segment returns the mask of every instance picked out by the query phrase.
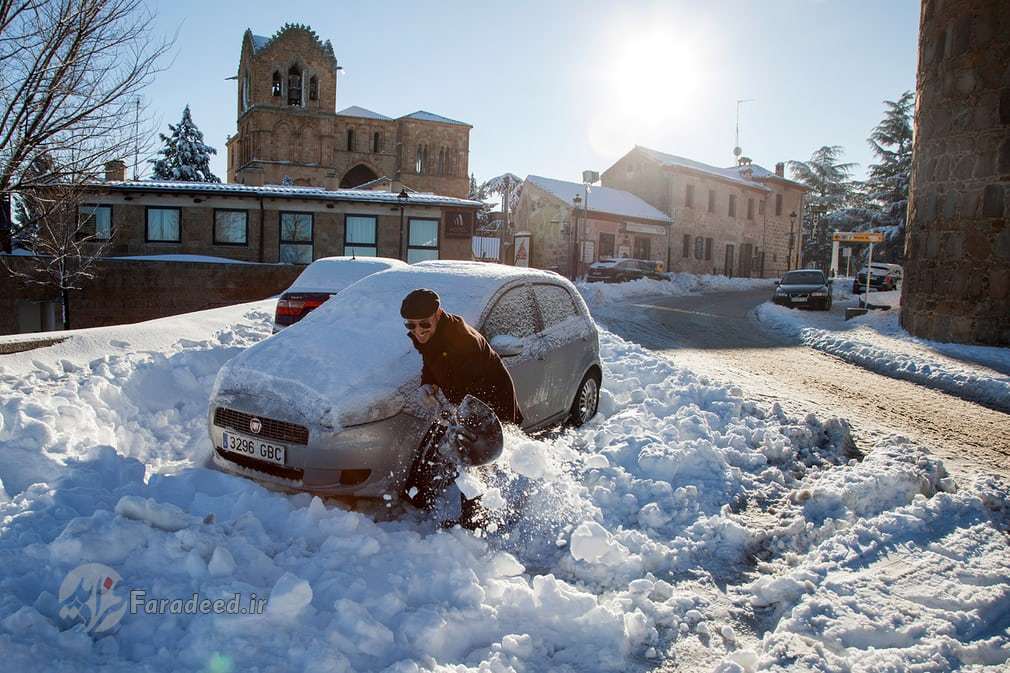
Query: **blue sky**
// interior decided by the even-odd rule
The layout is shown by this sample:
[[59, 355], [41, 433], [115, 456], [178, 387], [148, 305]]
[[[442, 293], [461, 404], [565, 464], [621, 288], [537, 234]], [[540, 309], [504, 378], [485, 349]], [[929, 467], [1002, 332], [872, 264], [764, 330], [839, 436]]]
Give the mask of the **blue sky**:
[[220, 151], [212, 166], [218, 175], [225, 178], [225, 138], [235, 130], [235, 75], [244, 29], [268, 36], [286, 21], [310, 24], [323, 39], [330, 39], [344, 72], [338, 85], [337, 108], [359, 105], [393, 117], [422, 109], [472, 123], [470, 169], [480, 180], [508, 171], [577, 181], [583, 169], [604, 170], [636, 143], [716, 165], [731, 165], [737, 99], [756, 99], [741, 106], [741, 146], [754, 161], [771, 169], [777, 161], [808, 158], [821, 144], [841, 144], [860, 178], [873, 159], [865, 140], [883, 112], [882, 101], [914, 88], [919, 11], [919, 0], [797, 0], [591, 3], [512, 0], [508, 3], [420, 2], [362, 3], [246, 0], [243, 4], [181, 0], [157, 3], [157, 29], [167, 36], [178, 31], [172, 60], [145, 94], [162, 132], [178, 120], [187, 102], [208, 143]]

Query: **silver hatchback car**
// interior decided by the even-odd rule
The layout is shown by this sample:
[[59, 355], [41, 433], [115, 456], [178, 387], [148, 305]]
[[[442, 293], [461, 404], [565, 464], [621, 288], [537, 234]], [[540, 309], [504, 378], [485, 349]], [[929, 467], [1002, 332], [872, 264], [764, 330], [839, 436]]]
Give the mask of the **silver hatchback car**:
[[212, 392], [208, 414], [214, 464], [227, 471], [291, 488], [326, 494], [364, 497], [399, 496], [436, 411], [419, 391], [421, 359], [404, 330], [398, 309], [403, 296], [422, 286], [439, 292], [444, 310], [461, 315], [481, 332], [501, 356], [514, 381], [527, 432], [569, 421], [580, 426], [596, 413], [602, 377], [597, 328], [576, 288], [567, 280], [554, 273], [478, 262], [431, 261], [372, 274], [347, 288], [293, 326], [242, 352], [221, 369]]

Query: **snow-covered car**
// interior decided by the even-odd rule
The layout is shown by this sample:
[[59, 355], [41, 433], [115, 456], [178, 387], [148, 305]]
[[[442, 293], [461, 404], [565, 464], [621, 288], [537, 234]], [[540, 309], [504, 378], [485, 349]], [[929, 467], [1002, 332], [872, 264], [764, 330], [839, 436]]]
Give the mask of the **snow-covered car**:
[[552, 272], [476, 262], [429, 261], [372, 274], [337, 294], [303, 320], [296, 329], [285, 330], [237, 355], [220, 370], [211, 395], [208, 416], [214, 464], [227, 471], [293, 488], [328, 494], [375, 497], [399, 495], [436, 411], [419, 389], [422, 360], [405, 332], [399, 310], [402, 297], [416, 288], [430, 288], [440, 294], [444, 310], [461, 316], [484, 335], [503, 360], [514, 381], [526, 431], [534, 431], [567, 421], [580, 426], [596, 413], [602, 377], [597, 329], [581, 296], [569, 281]]
[[586, 282], [606, 282], [615, 283], [642, 278], [661, 279], [662, 263], [657, 261], [626, 258], [615, 259], [604, 258], [589, 267], [586, 278]]
[[273, 330], [274, 333], [299, 321], [342, 289], [370, 274], [399, 266], [406, 266], [405, 262], [396, 259], [377, 257], [355, 257], [337, 256], [317, 259], [307, 266], [290, 287], [280, 295], [275, 311]]
[[802, 269], [787, 272], [782, 279], [776, 282], [776, 287], [771, 300], [776, 304], [791, 307], [805, 307], [826, 310], [830, 310], [832, 303], [832, 280], [826, 277], [821, 269]]
[[[900, 265], [887, 263], [872, 263], [869, 267], [870, 280], [869, 285], [869, 291], [889, 291], [898, 289], [904, 271]], [[863, 266], [853, 279], [852, 294], [861, 294], [865, 289], [868, 268]]]

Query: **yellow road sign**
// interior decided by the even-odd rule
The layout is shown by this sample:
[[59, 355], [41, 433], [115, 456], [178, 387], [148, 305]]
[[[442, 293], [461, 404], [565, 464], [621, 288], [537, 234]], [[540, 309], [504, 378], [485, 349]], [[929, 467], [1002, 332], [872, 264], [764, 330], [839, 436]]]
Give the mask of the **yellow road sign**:
[[882, 243], [884, 240], [884, 234], [879, 232], [833, 232], [832, 241], [851, 243]]

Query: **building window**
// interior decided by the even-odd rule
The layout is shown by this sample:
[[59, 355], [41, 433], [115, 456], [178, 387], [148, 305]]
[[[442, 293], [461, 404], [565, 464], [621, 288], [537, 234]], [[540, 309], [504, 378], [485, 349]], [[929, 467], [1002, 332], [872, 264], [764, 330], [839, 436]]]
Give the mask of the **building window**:
[[686, 207], [690, 208], [694, 208], [694, 185], [688, 184], [686, 186], [685, 201]]
[[599, 236], [599, 256], [601, 259], [607, 257], [613, 257], [615, 250], [615, 235], [611, 233], [601, 233]]
[[146, 241], [151, 242], [180, 242], [181, 226], [181, 212], [180, 208], [162, 207], [146, 207]]
[[694, 255], [695, 259], [699, 260], [703, 259], [704, 253], [705, 243], [705, 239], [701, 237], [696, 237], [694, 241]]
[[316, 76], [311, 76], [309, 82], [309, 100], [314, 101], [318, 100], [318, 80]]
[[288, 92], [287, 101], [290, 106], [302, 106], [302, 74], [300, 69], [297, 65], [293, 65], [289, 68], [288, 75]]
[[766, 201], [762, 198], [758, 203], [758, 216], [765, 216], [766, 205]]
[[782, 216], [783, 204], [783, 198], [782, 194], [776, 194], [775, 199], [775, 216]]
[[354, 130], [349, 128], [346, 133], [346, 147], [347, 151], [355, 151], [355, 137]]
[[378, 132], [373, 133], [373, 138], [372, 149], [373, 153], [378, 153], [382, 151], [382, 135]]
[[288, 212], [280, 212], [280, 220], [279, 263], [310, 264], [313, 259], [313, 217], [312, 213]]
[[754, 199], [749, 197], [747, 204], [747, 219], [754, 219]]
[[705, 238], [705, 245], [704, 260], [712, 260], [713, 242], [713, 238]]
[[736, 217], [736, 195], [729, 195], [728, 215], [731, 217]]
[[410, 218], [408, 224], [409, 233], [408, 237], [407, 262], [412, 263], [427, 260], [439, 259], [438, 240], [439, 220], [429, 219]]
[[440, 175], [445, 175], [445, 156], [446, 152], [444, 147], [439, 150], [436, 174], [442, 176]]
[[716, 195], [715, 190], [710, 189], [708, 192], [708, 213], [715, 213], [716, 203]]
[[271, 95], [275, 97], [280, 97], [282, 94], [282, 79], [281, 74], [277, 71], [275, 71], [272, 78]]
[[428, 154], [426, 145], [418, 145], [415, 164], [415, 173], [419, 175], [424, 174], [427, 164]]
[[247, 110], [250, 106], [250, 76], [247, 70], [244, 74], [242, 82], [242, 100], [243, 110]]
[[683, 235], [683, 240], [682, 257], [689, 258], [691, 254], [691, 237], [688, 233]]
[[248, 245], [248, 214], [246, 210], [214, 209], [214, 245]]
[[344, 255], [377, 257], [377, 217], [369, 216], [347, 215], [345, 219], [345, 228]]
[[112, 207], [105, 205], [87, 205], [79, 207], [79, 214], [80, 220], [86, 231], [90, 234], [90, 230], [93, 225], [94, 228], [93, 238], [96, 240], [109, 240], [112, 236]]

